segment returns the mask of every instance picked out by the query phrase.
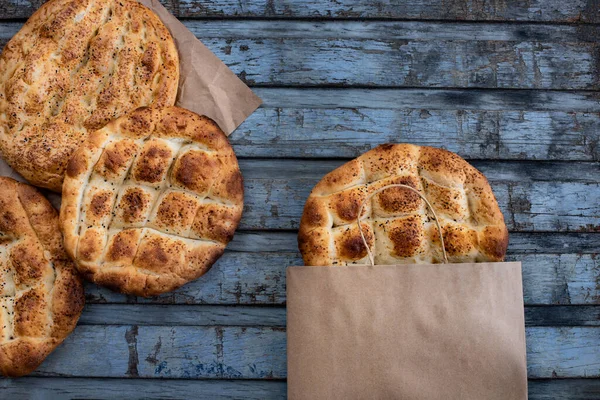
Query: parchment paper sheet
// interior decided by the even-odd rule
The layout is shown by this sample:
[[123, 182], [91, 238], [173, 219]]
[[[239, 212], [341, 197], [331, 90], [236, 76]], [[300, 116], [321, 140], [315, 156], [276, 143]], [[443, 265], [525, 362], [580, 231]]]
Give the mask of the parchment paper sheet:
[[287, 272], [287, 323], [288, 395], [290, 399], [516, 399], [527, 399], [527, 381], [523, 299], [520, 262], [498, 263], [331, 267], [288, 267]]
[[261, 100], [213, 53], [203, 44], [176, 18], [157, 0], [138, 0], [143, 4], [155, 12], [170, 31], [176, 43], [180, 59], [180, 76], [179, 87], [176, 105], [193, 111], [199, 114], [208, 116], [217, 122], [223, 131], [229, 135], [261, 104]]
[[[208, 116], [217, 122], [223, 131], [229, 136], [246, 118], [260, 106], [262, 100], [257, 96], [215, 55], [204, 45], [176, 18], [156, 0], [138, 0], [143, 4], [155, 12], [170, 31], [177, 45], [180, 61], [180, 78], [176, 105], [193, 111], [199, 114]], [[5, 161], [0, 158], [0, 175], [7, 176], [22, 182], [27, 182], [21, 176], [7, 165]], [[44, 191], [56, 209], [60, 207], [60, 194]]]

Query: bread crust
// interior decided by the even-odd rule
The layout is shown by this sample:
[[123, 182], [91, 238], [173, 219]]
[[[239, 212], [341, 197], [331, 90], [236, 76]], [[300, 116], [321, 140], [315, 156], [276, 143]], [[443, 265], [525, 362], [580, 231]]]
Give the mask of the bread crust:
[[211, 119], [177, 107], [141, 108], [112, 122], [90, 135], [88, 139], [74, 154], [68, 164], [64, 183], [60, 221], [67, 250], [84, 276], [96, 283], [124, 293], [147, 297], [170, 291], [204, 274], [221, 255], [239, 223], [243, 207], [243, 183], [236, 156], [225, 135]]
[[100, 128], [113, 119], [140, 106], [171, 106], [175, 101], [179, 76], [179, 61], [176, 47], [168, 30], [154, 13], [134, 0], [50, 0], [34, 13], [18, 33], [8, 42], [0, 58], [0, 151], [7, 163], [33, 184], [60, 192], [67, 162], [72, 153], [85, 139], [88, 133]]
[[69, 335], [75, 326], [84, 306], [84, 296], [83, 285], [74, 265], [65, 252], [58, 224], [58, 213], [35, 188], [6, 177], [0, 177], [0, 272], [0, 372], [6, 376], [20, 376], [28, 374], [37, 368], [47, 355]]
[[[420, 191], [433, 206], [442, 227], [446, 251], [450, 262], [490, 262], [503, 260], [508, 246], [508, 235], [503, 216], [490, 186], [484, 175], [456, 154], [445, 150], [408, 144], [385, 144], [373, 149], [329, 173], [315, 186], [306, 202], [300, 224], [298, 241], [305, 265], [326, 266], [331, 265], [368, 264], [367, 252], [356, 224], [360, 205], [374, 191], [386, 185], [397, 183], [408, 185]], [[443, 261], [438, 232], [431, 214], [419, 196], [407, 190], [395, 187], [384, 190], [365, 203], [360, 222], [367, 242], [374, 255], [376, 264], [438, 263]]]

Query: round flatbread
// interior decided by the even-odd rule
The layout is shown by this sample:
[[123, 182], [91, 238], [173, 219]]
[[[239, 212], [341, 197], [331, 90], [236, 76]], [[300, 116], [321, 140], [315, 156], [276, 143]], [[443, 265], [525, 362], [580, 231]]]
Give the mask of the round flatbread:
[[48, 354], [62, 342], [74, 328], [83, 308], [85, 299], [82, 283], [72, 262], [65, 253], [59, 228], [57, 212], [43, 196], [34, 188], [5, 177], [0, 177], [0, 258], [0, 370], [4, 376], [22, 376], [35, 370]]
[[0, 151], [4, 159], [32, 184], [60, 192], [66, 164], [72, 153], [85, 139], [88, 133], [100, 128], [113, 119], [140, 106], [172, 106], [175, 101], [179, 76], [179, 63], [176, 47], [167, 29], [155, 14], [134, 0], [50, 0], [42, 6], [7, 44], [0, 58]]
[[[313, 189], [306, 203], [301, 221], [299, 235], [299, 247], [306, 265], [324, 266], [331, 265], [368, 264], [367, 252], [356, 222], [360, 206], [368, 195], [389, 184], [404, 184], [419, 190], [432, 205], [442, 228], [446, 251], [450, 262], [479, 262], [503, 260], [508, 243], [508, 235], [503, 216], [486, 178], [477, 170], [456, 154], [444, 150], [407, 144], [386, 144], [375, 148], [326, 175]], [[365, 203], [361, 217], [361, 227], [377, 264], [438, 263], [443, 260], [439, 235], [433, 216], [417, 193], [400, 187], [393, 187], [376, 194]]]
[[225, 135], [211, 119], [181, 108], [169, 107], [161, 109], [142, 108], [116, 120], [91, 135], [69, 162], [63, 190], [61, 214], [61, 225], [65, 238], [65, 247], [85, 277], [97, 283], [125, 293], [148, 297], [169, 291], [204, 274], [221, 255], [232, 237], [241, 217], [243, 205], [243, 184], [236, 157]]

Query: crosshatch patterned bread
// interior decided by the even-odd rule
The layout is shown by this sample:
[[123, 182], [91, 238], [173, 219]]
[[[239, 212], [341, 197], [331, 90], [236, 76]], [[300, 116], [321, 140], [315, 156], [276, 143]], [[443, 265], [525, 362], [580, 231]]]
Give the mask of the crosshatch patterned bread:
[[65, 238], [65, 247], [76, 262], [79, 270], [85, 277], [97, 283], [128, 294], [151, 296], [172, 290], [204, 274], [221, 255], [240, 221], [243, 205], [243, 184], [236, 157], [225, 135], [211, 119], [181, 108], [168, 107], [162, 109], [142, 108], [114, 121], [92, 134], [69, 161], [63, 189], [61, 225]]
[[[433, 206], [442, 227], [445, 246], [450, 262], [479, 262], [503, 260], [508, 244], [508, 234], [503, 217], [486, 177], [456, 154], [441, 149], [404, 144], [386, 144], [378, 147], [349, 162], [328, 174], [313, 189], [306, 203], [300, 225], [299, 246], [305, 265], [325, 266], [330, 265], [369, 264], [366, 249], [360, 235], [356, 221], [361, 203], [371, 192], [390, 184], [404, 184], [419, 190]], [[438, 230], [426, 205], [417, 194], [399, 186], [381, 191], [366, 202], [361, 217], [361, 227], [377, 264], [438, 263], [443, 261]]]
[[34, 188], [5, 177], [0, 177], [0, 260], [0, 372], [7, 376], [19, 376], [27, 374], [37, 368], [47, 355], [65, 339], [75, 327], [84, 305], [84, 295], [82, 283], [73, 264], [64, 250], [58, 224], [58, 213], [43, 196]]
[[177, 50], [168, 30], [154, 13], [134, 0], [50, 0], [42, 6], [7, 44], [0, 58], [0, 151], [7, 162], [31, 183], [60, 192], [66, 164], [73, 151], [84, 141], [88, 133], [100, 128], [113, 119], [141, 106], [172, 106], [175, 101], [179, 76], [179, 64]]

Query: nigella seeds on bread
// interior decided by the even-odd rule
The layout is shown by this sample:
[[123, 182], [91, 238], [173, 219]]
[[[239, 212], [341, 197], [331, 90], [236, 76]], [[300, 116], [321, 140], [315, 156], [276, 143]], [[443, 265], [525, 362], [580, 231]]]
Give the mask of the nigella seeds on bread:
[[59, 229], [57, 212], [35, 188], [5, 177], [0, 177], [0, 270], [0, 373], [9, 376], [20, 376], [32, 372], [70, 333], [74, 328], [83, 308], [84, 302], [83, 286], [73, 263], [64, 251], [62, 238]]
[[[359, 232], [357, 221], [360, 206], [370, 193], [389, 184], [404, 184], [419, 190], [433, 206], [442, 228], [445, 247], [450, 262], [480, 262], [503, 261], [508, 243], [508, 234], [501, 211], [487, 179], [476, 169], [458, 155], [442, 149], [406, 144], [386, 144], [378, 147], [349, 162], [328, 174], [315, 186], [306, 202], [299, 229], [299, 247], [306, 265], [326, 266], [331, 265], [368, 264], [367, 252]], [[438, 231], [430, 212], [417, 194], [398, 186], [383, 190], [366, 203], [360, 218], [361, 227], [377, 264], [436, 263], [443, 261]]]
[[74, 154], [67, 166], [60, 219], [67, 251], [73, 258], [83, 276], [97, 283], [128, 294], [151, 296], [170, 291], [204, 274], [221, 255], [239, 223], [243, 206], [243, 185], [237, 159], [225, 135], [211, 119], [177, 107], [142, 108], [113, 121], [90, 135], [88, 139]]
[[67, 161], [73, 152], [85, 139], [87, 135], [117, 117], [140, 106], [154, 105], [159, 107], [174, 105], [179, 77], [179, 61], [176, 47], [168, 30], [154, 13], [134, 0], [51, 0], [40, 7], [6, 46], [0, 58], [0, 151], [6, 162], [33, 184], [60, 192]]

